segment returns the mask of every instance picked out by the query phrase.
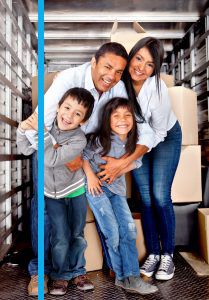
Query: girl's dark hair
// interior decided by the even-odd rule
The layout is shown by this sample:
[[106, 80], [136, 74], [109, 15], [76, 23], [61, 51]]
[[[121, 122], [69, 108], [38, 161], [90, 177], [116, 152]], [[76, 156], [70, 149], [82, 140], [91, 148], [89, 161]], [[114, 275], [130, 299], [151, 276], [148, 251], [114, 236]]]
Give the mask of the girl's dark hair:
[[133, 127], [129, 133], [128, 132], [127, 141], [125, 147], [126, 153], [129, 154], [133, 153], [135, 150], [138, 137], [137, 128], [134, 112], [133, 108], [129, 100], [124, 98], [119, 97], [115, 97], [115, 98], [110, 99], [108, 103], [104, 106], [101, 121], [101, 127], [96, 133], [90, 134], [87, 137], [88, 141], [90, 141], [91, 145], [97, 147], [98, 147], [100, 142], [103, 149], [101, 153], [101, 155], [107, 155], [110, 150], [112, 137], [111, 139], [112, 132], [110, 124], [110, 119], [111, 115], [116, 109], [120, 107], [124, 107], [128, 109], [132, 115], [133, 117]]
[[156, 85], [159, 96], [160, 94], [160, 83], [159, 85], [160, 77], [160, 70], [162, 65], [164, 54], [164, 50], [163, 45], [161, 41], [155, 38], [151, 37], [145, 37], [138, 41], [131, 50], [129, 54], [128, 61], [127, 65], [123, 73], [122, 78], [125, 84], [129, 98], [133, 106], [137, 117], [137, 121], [144, 121], [144, 118], [142, 114], [141, 108], [137, 100], [135, 91], [133, 86], [131, 77], [129, 73], [129, 66], [130, 62], [132, 59], [141, 48], [146, 47], [150, 53], [153, 59], [154, 63], [154, 70], [151, 76], [151, 77], [155, 75], [156, 77]]
[[66, 98], [70, 96], [74, 99], [80, 104], [82, 105], [87, 109], [83, 121], [87, 121], [90, 117], [92, 113], [94, 105], [94, 98], [91, 93], [87, 90], [83, 88], [77, 87], [73, 88], [72, 88], [66, 91], [59, 102], [58, 105], [60, 107], [66, 99]]

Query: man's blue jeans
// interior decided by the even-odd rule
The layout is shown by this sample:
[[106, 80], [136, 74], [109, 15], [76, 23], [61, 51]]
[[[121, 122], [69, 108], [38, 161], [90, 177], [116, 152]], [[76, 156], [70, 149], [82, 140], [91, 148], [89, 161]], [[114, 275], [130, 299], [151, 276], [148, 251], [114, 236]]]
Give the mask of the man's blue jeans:
[[69, 280], [78, 276], [86, 273], [84, 253], [87, 246], [87, 242], [84, 238], [84, 229], [86, 221], [87, 207], [87, 202], [85, 194], [72, 198], [52, 199], [45, 196], [45, 202], [52, 229], [51, 232], [51, 243], [52, 263], [53, 269], [49, 276], [54, 280], [59, 279]]
[[164, 141], [160, 143], [148, 153], [144, 156], [142, 161], [143, 165], [138, 169], [132, 170], [133, 177], [141, 196], [141, 201], [142, 223], [147, 249], [149, 254], [153, 253], [154, 254], [166, 253], [171, 254], [174, 252], [175, 242], [175, 217], [171, 197], [171, 188], [176, 170], [178, 165], [180, 155], [182, 135], [180, 126], [177, 121], [176, 124], [168, 131], [167, 136]]
[[87, 192], [86, 193], [87, 198], [90, 206], [99, 225], [101, 230], [105, 237], [113, 269], [116, 275], [117, 279], [121, 280], [129, 276], [139, 276], [140, 272], [139, 271], [138, 254], [136, 246], [136, 227], [129, 208], [127, 202], [126, 198], [118, 195], [114, 194], [106, 188], [102, 187], [104, 193], [99, 196], [93, 196]]
[[[37, 162], [37, 153], [36, 151], [33, 155], [32, 160], [32, 166], [33, 182], [34, 192], [33, 197], [31, 201], [31, 239], [32, 247], [34, 255], [34, 258], [30, 260], [28, 267], [28, 270], [30, 274], [30, 276], [39, 274], [38, 273], [38, 199], [37, 195], [38, 191], [38, 183]], [[49, 219], [46, 210], [44, 210], [44, 273], [48, 275], [51, 271], [50, 246], [50, 231], [51, 231]]]

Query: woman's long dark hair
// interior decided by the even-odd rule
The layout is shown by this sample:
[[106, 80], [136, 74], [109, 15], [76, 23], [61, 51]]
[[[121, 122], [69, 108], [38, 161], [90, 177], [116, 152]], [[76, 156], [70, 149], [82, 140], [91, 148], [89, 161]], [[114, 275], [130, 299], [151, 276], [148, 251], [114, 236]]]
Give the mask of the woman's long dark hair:
[[119, 97], [115, 97], [115, 98], [110, 99], [108, 103], [104, 106], [101, 121], [101, 126], [99, 130], [95, 133], [91, 134], [88, 135], [87, 138], [90, 142], [92, 146], [98, 147], [100, 142], [103, 149], [102, 150], [101, 154], [102, 156], [107, 155], [110, 150], [112, 137], [111, 139], [112, 132], [110, 124], [110, 119], [111, 115], [116, 109], [120, 107], [124, 107], [128, 109], [132, 115], [133, 117], [133, 126], [129, 133], [128, 132], [127, 141], [125, 147], [126, 153], [129, 154], [133, 153], [135, 150], [138, 137], [137, 128], [134, 112], [134, 110], [129, 100], [124, 98]]
[[132, 59], [141, 48], [146, 47], [150, 53], [153, 59], [154, 63], [154, 70], [151, 76], [151, 77], [155, 75], [156, 77], [156, 85], [159, 96], [160, 94], [160, 83], [159, 85], [160, 77], [160, 71], [162, 64], [164, 55], [164, 51], [162, 42], [159, 40], [155, 38], [151, 37], [145, 37], [138, 41], [131, 50], [129, 54], [128, 61], [127, 65], [123, 73], [122, 80], [124, 81], [127, 91], [129, 99], [133, 106], [137, 118], [137, 122], [144, 122], [144, 118], [142, 114], [141, 108], [137, 100], [136, 94], [133, 86], [131, 77], [129, 71], [129, 66], [130, 62]]

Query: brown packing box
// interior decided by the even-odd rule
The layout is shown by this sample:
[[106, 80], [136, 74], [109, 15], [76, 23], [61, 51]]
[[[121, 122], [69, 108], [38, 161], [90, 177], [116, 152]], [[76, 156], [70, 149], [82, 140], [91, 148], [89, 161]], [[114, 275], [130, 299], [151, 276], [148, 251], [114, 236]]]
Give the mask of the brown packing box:
[[145, 259], [146, 257], [146, 248], [144, 238], [142, 227], [141, 220], [141, 214], [139, 213], [132, 213], [132, 215], [134, 219], [136, 225], [137, 231], [137, 235], [136, 244], [138, 252], [138, 257], [141, 264]]
[[200, 208], [202, 209], [198, 209], [198, 220], [199, 238], [199, 247], [200, 253], [207, 263], [209, 264], [209, 208]]
[[201, 173], [201, 147], [197, 145], [193, 146], [181, 146], [181, 154], [179, 163], [174, 179], [171, 192], [171, 197], [173, 202], [176, 203], [182, 202], [183, 203], [199, 202], [202, 201]]
[[87, 247], [85, 252], [86, 266], [86, 270], [89, 271], [93, 271], [102, 269], [103, 263], [103, 256], [101, 243], [98, 235], [96, 227], [94, 222], [89, 222], [91, 223], [86, 223], [86, 225], [84, 229], [84, 235], [87, 242]]
[[127, 199], [131, 198], [132, 183], [132, 179], [131, 172], [129, 172], [125, 174], [126, 182], [126, 195]]
[[160, 73], [160, 77], [165, 83], [168, 88], [173, 87], [174, 85], [174, 79], [173, 75], [169, 75], [165, 73]]
[[148, 36], [148, 35], [140, 25], [136, 22], [133, 23], [133, 28], [124, 28], [120, 26], [122, 25], [119, 26], [117, 21], [115, 21], [112, 28], [111, 33], [111, 42], [117, 42], [123, 45], [127, 51], [129, 54], [129, 52], [134, 45], [142, 38]]
[[[32, 110], [34, 111], [37, 105], [38, 99], [38, 78], [39, 77], [36, 76], [32, 77]], [[53, 72], [51, 73], [45, 74], [44, 79], [44, 94], [48, 90], [53, 81], [54, 77], [57, 73], [58, 72]]]
[[94, 222], [94, 216], [92, 211], [90, 207], [89, 206], [88, 204], [87, 207], [87, 213], [86, 220], [87, 224], [89, 222]]
[[198, 145], [198, 131], [197, 108], [197, 96], [195, 92], [190, 89], [184, 87], [178, 86], [174, 87], [172, 87], [168, 89], [170, 97], [171, 97], [172, 107], [175, 114], [181, 126], [182, 132], [182, 145]]

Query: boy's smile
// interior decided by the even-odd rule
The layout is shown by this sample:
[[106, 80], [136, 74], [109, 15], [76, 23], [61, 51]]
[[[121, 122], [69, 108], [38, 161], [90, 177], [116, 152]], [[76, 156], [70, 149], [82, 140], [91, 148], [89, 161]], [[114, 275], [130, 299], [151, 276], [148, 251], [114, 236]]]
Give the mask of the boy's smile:
[[85, 116], [87, 110], [83, 105], [78, 103], [78, 101], [70, 96], [68, 96], [65, 100], [61, 105], [61, 106], [57, 108], [57, 124], [59, 129], [64, 131], [65, 130], [70, 130], [74, 129], [78, 127], [84, 123], [83, 120]]

